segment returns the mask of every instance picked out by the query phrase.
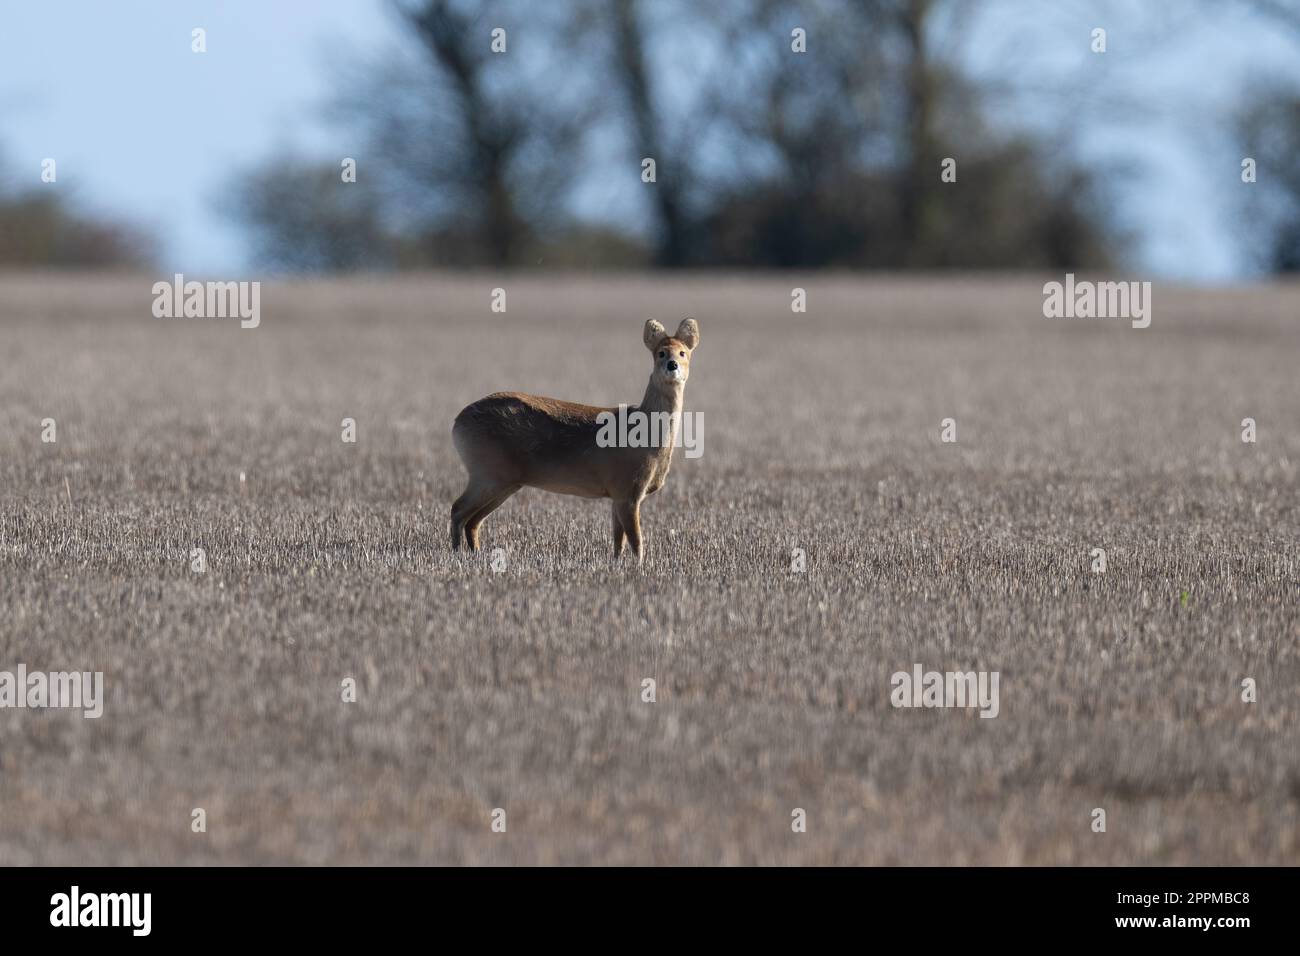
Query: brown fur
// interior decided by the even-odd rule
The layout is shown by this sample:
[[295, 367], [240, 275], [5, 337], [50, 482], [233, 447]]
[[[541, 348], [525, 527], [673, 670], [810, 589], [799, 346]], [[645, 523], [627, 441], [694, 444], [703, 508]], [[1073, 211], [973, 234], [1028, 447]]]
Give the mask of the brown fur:
[[[597, 443], [600, 412], [618, 413], [618, 408], [603, 408], [515, 392], [499, 392], [473, 403], [459, 413], [453, 427], [453, 441], [469, 475], [466, 489], [453, 505], [451, 515], [451, 546], [457, 550], [463, 542], [471, 551], [479, 549], [479, 529], [484, 519], [524, 485], [587, 498], [612, 499], [614, 553], [617, 559], [629, 543], [639, 562], [643, 555], [639, 512], [642, 499], [662, 488], [671, 465], [673, 441], [646, 448], [601, 447]], [[655, 320], [647, 321], [642, 339], [654, 357], [654, 368], [642, 403], [634, 408], [647, 412], [680, 413], [691, 355], [699, 340], [698, 323], [686, 318], [672, 337]], [[677, 364], [679, 373], [668, 369], [669, 361]]]

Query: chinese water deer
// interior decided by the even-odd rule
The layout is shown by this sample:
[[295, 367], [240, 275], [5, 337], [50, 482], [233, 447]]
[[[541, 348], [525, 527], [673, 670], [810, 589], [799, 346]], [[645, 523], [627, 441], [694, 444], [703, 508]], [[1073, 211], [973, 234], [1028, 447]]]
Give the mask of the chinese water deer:
[[[453, 426], [453, 441], [469, 475], [466, 490], [451, 506], [451, 548], [479, 549], [479, 529], [485, 518], [524, 485], [563, 494], [612, 500], [614, 557], [618, 558], [629, 543], [639, 563], [643, 555], [640, 515], [641, 501], [664, 486], [677, 440], [690, 361], [700, 337], [697, 321], [687, 318], [671, 336], [658, 321], [648, 320], [642, 337], [655, 362], [642, 402], [631, 409], [608, 409], [514, 392], [495, 393], [462, 409]], [[639, 412], [642, 420], [663, 425], [651, 430], [658, 440], [610, 443], [607, 439], [611, 419], [622, 414], [625, 420]]]

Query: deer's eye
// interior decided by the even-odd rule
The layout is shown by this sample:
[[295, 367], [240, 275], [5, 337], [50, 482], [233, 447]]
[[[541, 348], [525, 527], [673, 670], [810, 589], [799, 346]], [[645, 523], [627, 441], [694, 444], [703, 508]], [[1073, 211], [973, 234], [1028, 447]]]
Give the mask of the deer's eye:
[[661, 350], [658, 354], [658, 357], [662, 359], [666, 356], [666, 352]]
[[685, 352], [684, 351], [680, 351], [682, 352], [679, 352], [679, 357], [683, 357], [685, 356]]

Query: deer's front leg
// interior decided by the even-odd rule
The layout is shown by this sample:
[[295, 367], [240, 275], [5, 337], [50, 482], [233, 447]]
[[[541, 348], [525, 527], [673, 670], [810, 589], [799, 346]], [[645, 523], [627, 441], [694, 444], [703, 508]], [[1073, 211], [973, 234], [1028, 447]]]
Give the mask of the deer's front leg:
[[620, 518], [618, 502], [613, 502], [611, 507], [613, 530], [614, 560], [616, 560], [622, 556], [626, 546], [627, 536]]
[[643, 561], [642, 540], [639, 518], [640, 498], [616, 502], [615, 507], [616, 520], [620, 523], [633, 552], [637, 558], [639, 564]]

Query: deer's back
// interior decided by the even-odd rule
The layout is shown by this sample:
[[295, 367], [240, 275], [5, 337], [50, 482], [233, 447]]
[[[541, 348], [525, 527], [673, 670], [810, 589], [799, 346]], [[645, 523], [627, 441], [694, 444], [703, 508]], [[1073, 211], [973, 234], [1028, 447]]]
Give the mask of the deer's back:
[[608, 409], [523, 393], [504, 392], [493, 394], [468, 406], [456, 417], [452, 437], [466, 465], [492, 470], [522, 484], [536, 484], [543, 487], [569, 484], [568, 472], [598, 451], [596, 439], [600, 426], [595, 417]]

